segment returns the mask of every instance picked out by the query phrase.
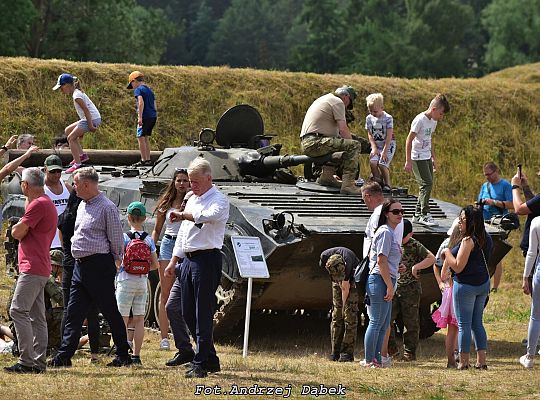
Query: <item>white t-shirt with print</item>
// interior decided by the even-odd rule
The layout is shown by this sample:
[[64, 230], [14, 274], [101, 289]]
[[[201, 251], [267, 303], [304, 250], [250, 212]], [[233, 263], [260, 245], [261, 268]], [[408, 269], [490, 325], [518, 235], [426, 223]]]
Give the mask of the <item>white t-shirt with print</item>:
[[72, 95], [77, 114], [81, 120], [87, 120], [83, 110], [79, 104], [74, 100], [78, 99], [82, 99], [84, 103], [88, 109], [90, 113], [92, 120], [99, 119], [101, 118], [100, 114], [98, 110], [94, 104], [85, 93], [78, 89], [75, 89]]
[[411, 125], [410, 131], [416, 133], [416, 137], [412, 140], [411, 160], [429, 160], [432, 156], [431, 150], [432, 144], [432, 137], [437, 125], [437, 121], [428, 118], [423, 111], [415, 117]]

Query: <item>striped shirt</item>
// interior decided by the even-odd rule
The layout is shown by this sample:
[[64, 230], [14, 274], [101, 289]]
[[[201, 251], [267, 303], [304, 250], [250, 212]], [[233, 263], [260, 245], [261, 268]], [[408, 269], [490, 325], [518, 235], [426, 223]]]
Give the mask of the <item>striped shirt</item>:
[[89, 256], [95, 254], [105, 254], [112, 253], [115, 259], [121, 259], [121, 255], [123, 250], [123, 233], [118, 210], [116, 206], [102, 193], [87, 201], [82, 201], [78, 207], [74, 234], [71, 240], [72, 244], [72, 254], [75, 259]]

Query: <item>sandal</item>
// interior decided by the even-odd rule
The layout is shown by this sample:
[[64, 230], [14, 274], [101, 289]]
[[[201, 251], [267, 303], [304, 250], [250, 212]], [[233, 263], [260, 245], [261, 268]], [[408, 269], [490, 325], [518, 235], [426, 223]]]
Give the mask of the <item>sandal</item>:
[[460, 363], [459, 365], [458, 363], [457, 370], [467, 370], [469, 369], [469, 365], [467, 364], [468, 365], [464, 365]]

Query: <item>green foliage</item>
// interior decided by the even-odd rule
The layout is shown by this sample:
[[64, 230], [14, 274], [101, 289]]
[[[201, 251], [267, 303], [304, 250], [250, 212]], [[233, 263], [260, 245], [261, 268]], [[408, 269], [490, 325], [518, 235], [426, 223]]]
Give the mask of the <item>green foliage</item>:
[[0, 0], [0, 9], [4, 11], [0, 13], [0, 43], [0, 55], [7, 56], [25, 55], [27, 51], [25, 46], [30, 36], [30, 32], [32, 21], [36, 15], [36, 11], [31, 0], [20, 0], [16, 1], [8, 0]]
[[306, 39], [304, 43], [296, 45], [292, 50], [292, 59], [291, 63], [294, 69], [312, 72], [336, 72], [343, 63], [343, 55], [340, 51], [342, 47], [343, 39], [346, 30], [343, 21], [343, 11], [331, 0], [305, 0], [298, 22], [305, 25], [306, 33]]
[[286, 35], [291, 23], [292, 10], [296, 7], [288, 1], [280, 0], [233, 0], [220, 21], [212, 37], [212, 41], [209, 47], [207, 58], [208, 63], [212, 65], [228, 65], [234, 67], [240, 67], [245, 66], [259, 68], [284, 68], [287, 64], [287, 42]]
[[490, 36], [485, 57], [487, 66], [491, 70], [501, 69], [506, 67], [540, 60], [540, 0], [531, 0], [525, 4], [519, 0], [494, 0], [485, 9], [483, 15], [483, 23]]

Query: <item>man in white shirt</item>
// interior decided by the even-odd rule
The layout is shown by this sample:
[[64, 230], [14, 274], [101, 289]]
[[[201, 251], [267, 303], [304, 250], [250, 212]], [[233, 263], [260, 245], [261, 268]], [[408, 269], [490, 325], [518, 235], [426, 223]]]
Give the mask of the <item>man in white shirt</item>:
[[187, 169], [193, 195], [188, 199], [184, 212], [171, 212], [171, 221], [182, 220], [173, 252], [173, 257], [164, 272], [166, 276], [173, 276], [175, 267], [178, 261], [183, 258], [180, 279], [182, 298], [182, 313], [186, 323], [196, 343], [195, 355], [185, 376], [189, 378], [198, 377], [206, 377], [208, 372], [220, 372], [220, 365], [213, 342], [213, 318], [216, 302], [215, 293], [220, 281], [222, 260], [220, 250], [223, 245], [226, 223], [229, 216], [229, 200], [212, 183], [210, 163], [202, 158], [196, 158]]
[[[44, 189], [45, 193], [52, 201], [57, 211], [57, 215], [61, 215], [66, 208], [68, 200], [70, 196], [71, 189], [71, 185], [66, 185], [61, 178], [61, 174], [63, 169], [61, 160], [59, 156], [53, 154], [48, 156], [45, 160], [44, 164], [45, 170], [45, 184]], [[62, 245], [59, 236], [59, 232], [57, 228], [55, 236], [51, 245], [51, 249], [62, 249]]]

